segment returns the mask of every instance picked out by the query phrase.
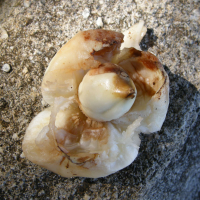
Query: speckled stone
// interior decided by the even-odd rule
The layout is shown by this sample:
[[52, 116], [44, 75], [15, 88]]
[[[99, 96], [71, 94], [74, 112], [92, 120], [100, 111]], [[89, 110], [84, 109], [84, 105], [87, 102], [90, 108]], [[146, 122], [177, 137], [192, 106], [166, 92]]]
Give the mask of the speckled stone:
[[11, 68], [9, 64], [4, 64], [2, 67], [2, 71], [7, 72], [7, 73], [11, 71]]
[[[0, 199], [82, 199], [86, 200], [97, 199], [150, 199], [154, 200], [167, 199], [200, 199], [200, 119], [199, 115], [200, 111], [200, 54], [199, 41], [200, 13], [198, 0], [180, 0], [176, 1], [168, 0], [155, 0], [149, 1], [133, 0], [75, 0], [47, 0], [30, 1], [29, 6], [24, 6], [24, 0], [5, 0], [0, 2], [0, 25], [7, 33], [9, 37], [0, 41], [0, 67], [9, 62], [13, 69], [9, 74], [0, 70], [0, 135], [1, 139], [0, 144]], [[28, 161], [23, 155], [21, 146], [25, 131], [31, 119], [48, 105], [42, 103], [40, 87], [42, 78], [49, 62], [61, 46], [69, 40], [77, 31], [98, 28], [96, 21], [99, 16], [102, 20], [104, 29], [123, 31], [143, 18], [148, 29], [148, 33], [143, 40], [141, 47], [157, 55], [165, 67], [170, 79], [170, 104], [168, 113], [161, 131], [148, 135], [140, 135], [142, 142], [137, 159], [128, 167], [108, 177], [96, 179], [82, 178], [63, 178]], [[90, 10], [86, 17], [82, 16], [86, 9]]]

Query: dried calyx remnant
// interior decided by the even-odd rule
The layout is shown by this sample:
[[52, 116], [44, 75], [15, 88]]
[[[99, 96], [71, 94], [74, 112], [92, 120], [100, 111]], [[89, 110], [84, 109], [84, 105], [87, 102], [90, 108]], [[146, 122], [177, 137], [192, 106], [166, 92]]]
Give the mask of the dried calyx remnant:
[[136, 157], [138, 153], [140, 142], [139, 133], [151, 133], [160, 130], [166, 116], [169, 102], [169, 80], [167, 75], [158, 59], [152, 54], [148, 52], [144, 52], [140, 50], [139, 44], [146, 32], [143, 22], [139, 22], [123, 34], [112, 31], [104, 30], [92, 30], [80, 32], [74, 36], [71, 40], [60, 49], [50, 63], [45, 73], [42, 84], [42, 93], [44, 100], [50, 104], [51, 106], [40, 113], [34, 118], [28, 127], [23, 142], [23, 150], [26, 157], [33, 162], [65, 177], [79, 176], [88, 177], [102, 177], [113, 173], [131, 164]]

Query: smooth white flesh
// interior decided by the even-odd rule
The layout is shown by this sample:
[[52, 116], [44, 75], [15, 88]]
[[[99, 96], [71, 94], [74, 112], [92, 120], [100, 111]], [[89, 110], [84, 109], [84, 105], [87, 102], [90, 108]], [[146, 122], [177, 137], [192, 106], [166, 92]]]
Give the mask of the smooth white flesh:
[[[136, 90], [133, 81], [129, 78], [131, 82], [130, 87], [127, 83], [124, 87], [116, 88], [115, 79], [120, 79], [118, 74], [114, 73], [106, 73], [94, 75], [90, 75], [90, 70], [84, 77], [82, 81], [79, 86], [78, 94], [80, 103], [81, 105], [81, 109], [85, 115], [95, 120], [100, 121], [110, 121], [118, 118], [122, 116], [129, 111], [133, 104], [135, 100], [136, 96]], [[128, 98], [125, 96], [119, 95], [126, 90], [134, 90], [134, 98]]]
[[[169, 100], [169, 80], [167, 75], [161, 65], [153, 70], [146, 68], [141, 65], [140, 57], [132, 59], [129, 49], [125, 49], [119, 54], [117, 53], [103, 52], [104, 56], [93, 53], [112, 46], [110, 41], [106, 44], [99, 40], [89, 39], [85, 40], [81, 31], [61, 49], [52, 60], [44, 76], [42, 87], [42, 92], [44, 99], [52, 106], [36, 116], [32, 121], [27, 129], [23, 143], [23, 150], [26, 157], [31, 161], [56, 173], [66, 177], [79, 176], [96, 178], [106, 176], [115, 172], [131, 164], [136, 157], [138, 153], [140, 143], [139, 132], [150, 133], [160, 130], [166, 116]], [[118, 64], [126, 71], [133, 81], [137, 89], [138, 94], [132, 107], [123, 116], [108, 122], [100, 122], [87, 118], [79, 108], [78, 92], [78, 88], [84, 76], [90, 68], [96, 68], [103, 62], [112, 62]], [[141, 22], [127, 31], [121, 48], [126, 48], [128, 44], [135, 48], [139, 49], [139, 44], [145, 33], [146, 29]], [[113, 98], [106, 93], [108, 100]], [[98, 110], [98, 108], [94, 103], [93, 108]], [[151, 84], [157, 79], [156, 85]], [[145, 52], [141, 57], [146, 58]], [[129, 38], [131, 32], [134, 37]], [[153, 56], [154, 62], [158, 62]], [[118, 35], [113, 36], [118, 38]], [[98, 96], [98, 91], [95, 96]]]

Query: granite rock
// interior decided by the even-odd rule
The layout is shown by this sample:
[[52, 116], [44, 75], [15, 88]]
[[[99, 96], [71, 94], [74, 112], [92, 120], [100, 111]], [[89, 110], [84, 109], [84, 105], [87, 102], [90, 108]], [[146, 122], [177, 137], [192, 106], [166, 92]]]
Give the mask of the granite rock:
[[[0, 69], [5, 63], [13, 67], [10, 74], [0, 70], [0, 135], [1, 139], [0, 144], [0, 199], [127, 199], [200, 199], [200, 116], [200, 66], [199, 31], [200, 13], [198, 0], [180, 0], [176, 1], [168, 0], [139, 1], [125, 0], [98, 0], [73, 0], [69, 1], [61, 0], [35, 0], [31, 1], [15, 0], [0, 0], [0, 25], [7, 33], [8, 37], [0, 39]], [[138, 157], [130, 166], [108, 177], [96, 179], [82, 178], [63, 178], [30, 162], [24, 157], [21, 146], [25, 131], [32, 118], [48, 105], [42, 103], [42, 98], [40, 89], [41, 81], [48, 64], [59, 48], [71, 38], [77, 31], [98, 28], [97, 21], [99, 17], [103, 20], [102, 28], [119, 31], [123, 31], [143, 18], [148, 29], [148, 33], [143, 40], [141, 46], [144, 50], [148, 50], [158, 56], [170, 77], [170, 104], [168, 113], [161, 131], [148, 135], [140, 134], [142, 141]]]

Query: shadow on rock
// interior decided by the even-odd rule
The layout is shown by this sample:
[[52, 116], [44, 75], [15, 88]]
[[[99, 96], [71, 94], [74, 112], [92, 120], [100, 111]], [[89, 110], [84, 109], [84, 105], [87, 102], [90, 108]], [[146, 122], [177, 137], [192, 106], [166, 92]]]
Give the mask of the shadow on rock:
[[[81, 199], [86, 196], [101, 196], [101, 198], [111, 196], [111, 199], [187, 199], [199, 199], [198, 186], [200, 183], [200, 177], [199, 173], [200, 165], [200, 155], [199, 151], [200, 147], [200, 127], [199, 110], [200, 94], [194, 86], [186, 80], [175, 74], [171, 73], [169, 69], [165, 67], [170, 79], [170, 103], [167, 115], [161, 131], [148, 135], [140, 134], [141, 144], [138, 157], [136, 159], [131, 165], [120, 171], [104, 178], [95, 179], [87, 178], [75, 178], [67, 179], [41, 168], [41, 174], [37, 174], [35, 178], [39, 178], [40, 182], [39, 183], [32, 181], [32, 187], [37, 191], [41, 189], [46, 194], [50, 194], [51, 192], [52, 185], [60, 185], [59, 188], [66, 188], [66, 191], [57, 191], [58, 195], [61, 193], [64, 194], [67, 190], [73, 191], [74, 196]], [[76, 187], [68, 188], [68, 181], [73, 182]], [[30, 169], [34, 170], [34, 166], [37, 168], [34, 164]], [[69, 199], [73, 199], [73, 196], [69, 196]], [[95, 190], [98, 194], [93, 194]]]
[[[160, 132], [148, 135], [141, 134], [141, 144], [139, 154], [135, 161], [128, 167], [116, 173], [105, 178], [95, 179], [85, 179], [83, 184], [87, 185], [87, 189], [93, 185], [101, 183], [102, 187], [115, 186], [119, 188], [123, 187], [127, 197], [142, 199], [144, 198], [151, 199], [170, 198], [183, 199], [190, 191], [192, 195], [196, 195], [194, 191], [198, 189], [200, 175], [196, 176], [200, 166], [200, 156], [199, 152], [200, 146], [200, 127], [198, 122], [200, 95], [196, 88], [186, 80], [179, 76], [170, 72], [170, 71], [165, 65], [165, 69], [169, 75], [170, 83], [170, 102], [167, 117]], [[188, 173], [184, 174], [186, 171], [190, 171]], [[195, 198], [195, 196], [191, 196], [191, 198]]]

